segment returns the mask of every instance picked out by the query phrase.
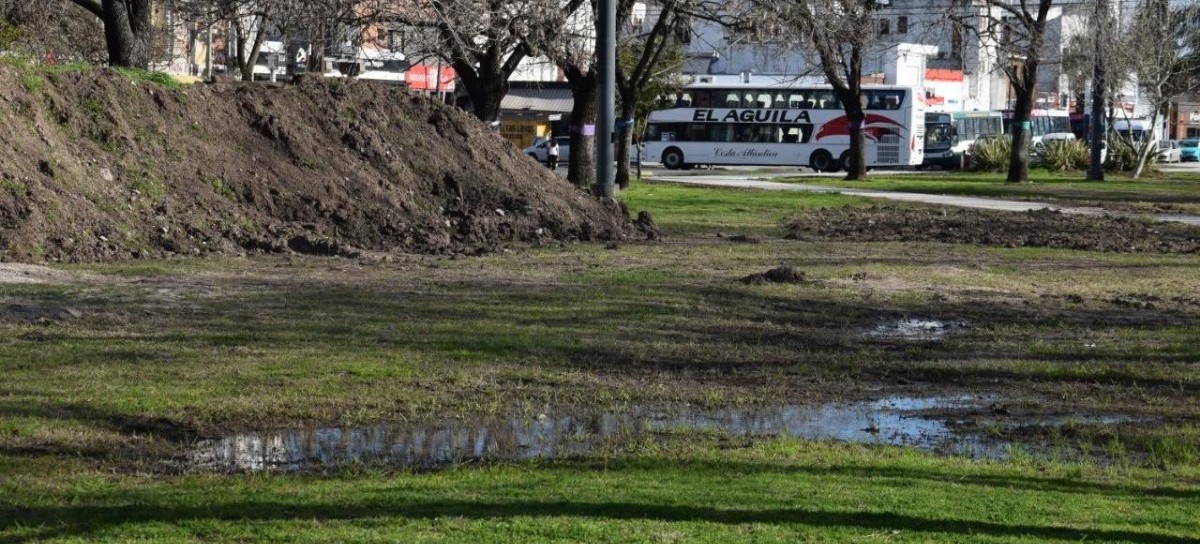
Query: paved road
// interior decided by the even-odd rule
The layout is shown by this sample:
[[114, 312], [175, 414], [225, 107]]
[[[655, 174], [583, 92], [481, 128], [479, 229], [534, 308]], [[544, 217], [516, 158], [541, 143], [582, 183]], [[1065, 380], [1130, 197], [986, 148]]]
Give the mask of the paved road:
[[[1087, 215], [1121, 215], [1092, 207], [1064, 207], [1042, 202], [942, 195], [843, 188], [805, 183], [784, 183], [771, 181], [758, 174], [741, 174], [734, 172], [717, 172], [708, 174], [698, 173], [687, 175], [651, 175], [649, 180], [694, 185], [821, 193], [834, 193], [860, 197], [934, 204], [967, 208], [1009, 211], [1024, 211], [1050, 209], [1072, 214]], [[1154, 214], [1153, 218], [1158, 221], [1183, 223], [1200, 226], [1200, 216], [1177, 214]]]

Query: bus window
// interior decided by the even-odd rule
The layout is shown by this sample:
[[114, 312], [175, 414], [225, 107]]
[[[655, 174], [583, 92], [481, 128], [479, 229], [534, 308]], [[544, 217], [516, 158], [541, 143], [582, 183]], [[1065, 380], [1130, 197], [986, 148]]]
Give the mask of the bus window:
[[740, 107], [741, 101], [740, 96], [736, 93], [730, 93], [726, 96], [725, 107], [730, 108], [735, 108]]
[[712, 101], [712, 93], [705, 91], [698, 91], [694, 93], [694, 103], [693, 107], [700, 108], [707, 108], [711, 107]]
[[691, 94], [685, 93], [680, 95], [675, 107], [684, 108], [691, 107], [692, 101]]
[[730, 142], [734, 141], [734, 125], [724, 124], [712, 124], [709, 129], [709, 141], [716, 142]]
[[752, 108], [756, 107], [755, 94], [751, 92], [745, 92], [742, 97], [741, 106], [744, 108]]
[[784, 109], [789, 107], [789, 102], [783, 93], [779, 93], [775, 95], [773, 104], [775, 108]]
[[757, 104], [756, 104], [758, 108], [766, 109], [771, 108], [772, 104], [772, 96], [768, 93], [763, 93], [758, 95]]

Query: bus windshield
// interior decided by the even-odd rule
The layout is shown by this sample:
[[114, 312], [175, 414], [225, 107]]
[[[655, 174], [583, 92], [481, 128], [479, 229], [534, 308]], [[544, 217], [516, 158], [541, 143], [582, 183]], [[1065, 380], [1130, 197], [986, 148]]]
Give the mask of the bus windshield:
[[947, 115], [928, 114], [926, 118], [925, 135], [925, 152], [938, 151], [949, 149], [953, 146], [955, 138], [955, 129], [951, 120]]

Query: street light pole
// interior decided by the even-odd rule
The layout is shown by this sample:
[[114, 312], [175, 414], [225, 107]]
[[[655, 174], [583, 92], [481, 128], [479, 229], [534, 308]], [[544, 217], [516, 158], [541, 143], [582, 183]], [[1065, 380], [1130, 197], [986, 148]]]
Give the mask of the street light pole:
[[596, 134], [597, 154], [595, 195], [614, 199], [616, 193], [613, 164], [614, 160], [613, 133], [615, 122], [616, 36], [616, 0], [599, 0], [597, 38], [596, 46], [599, 66], [597, 127]]

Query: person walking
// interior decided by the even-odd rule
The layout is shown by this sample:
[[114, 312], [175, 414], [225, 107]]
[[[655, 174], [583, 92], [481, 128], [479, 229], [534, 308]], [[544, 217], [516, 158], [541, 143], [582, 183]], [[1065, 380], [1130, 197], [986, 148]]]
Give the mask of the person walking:
[[550, 139], [547, 150], [547, 164], [550, 170], [556, 170], [560, 152], [557, 139], [552, 136]]

